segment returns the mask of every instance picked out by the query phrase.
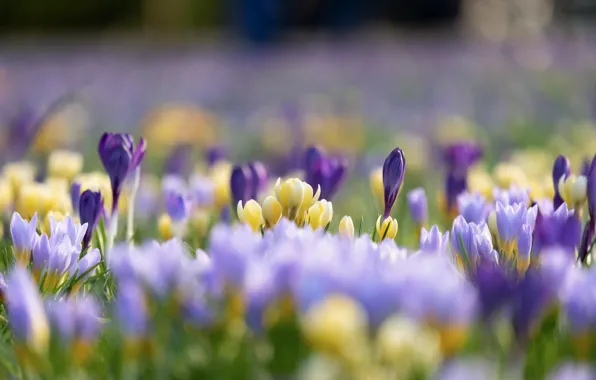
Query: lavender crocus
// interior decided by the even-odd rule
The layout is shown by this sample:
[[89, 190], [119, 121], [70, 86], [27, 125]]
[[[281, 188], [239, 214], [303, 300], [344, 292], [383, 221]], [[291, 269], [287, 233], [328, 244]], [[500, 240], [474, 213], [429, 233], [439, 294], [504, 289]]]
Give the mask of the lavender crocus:
[[548, 374], [545, 380], [592, 380], [596, 378], [596, 368], [586, 363], [581, 363], [565, 362], [557, 367]]
[[16, 266], [9, 274], [7, 278], [6, 305], [13, 336], [17, 342], [25, 344], [34, 349], [39, 351], [44, 350], [47, 346], [49, 338], [49, 329], [47, 319], [39, 293], [29, 273], [26, 269]]
[[486, 221], [489, 209], [485, 198], [480, 193], [470, 193], [464, 192], [457, 197], [458, 208], [460, 213], [468, 223], [474, 223], [478, 224]]
[[556, 159], [554, 163], [553, 168], [552, 175], [555, 192], [553, 203], [554, 209], [558, 209], [564, 201], [559, 193], [558, 189], [558, 185], [561, 177], [569, 177], [571, 170], [570, 162], [564, 155], [559, 155]]
[[230, 188], [232, 199], [232, 201], [236, 206], [241, 200], [244, 205], [248, 200], [250, 200], [253, 194], [253, 174], [250, 168], [246, 165], [236, 165], [232, 170], [230, 180]]
[[484, 223], [479, 224], [471, 223], [467, 223], [463, 216], [459, 216], [454, 220], [450, 236], [452, 249], [455, 251], [457, 260], [465, 260], [460, 264], [465, 264], [465, 261], [469, 261], [472, 265], [482, 259], [492, 260], [493, 252], [492, 240], [488, 226]]
[[420, 226], [424, 225], [428, 219], [428, 202], [426, 194], [423, 188], [417, 188], [410, 191], [407, 195], [408, 204], [411, 216], [415, 223]]
[[384, 192], [384, 209], [383, 216], [386, 220], [389, 216], [392, 208], [396, 200], [404, 180], [406, 168], [406, 161], [402, 150], [398, 147], [393, 150], [384, 161], [382, 173]]
[[128, 175], [139, 167], [144, 157], [146, 150], [146, 144], [145, 140], [141, 138], [135, 148], [134, 141], [132, 136], [128, 134], [114, 133], [104, 133], [101, 138], [98, 145], [98, 150], [100, 158], [105, 169], [110, 178], [112, 191], [112, 199], [113, 201], [112, 214], [117, 210], [119, 197], [123, 188], [124, 183]]
[[515, 242], [521, 231], [522, 226], [526, 220], [526, 216], [527, 210], [525, 205], [521, 203], [503, 206], [500, 202], [496, 202], [496, 219], [499, 239], [504, 248], [507, 249]]
[[431, 229], [428, 231], [423, 227], [421, 231], [420, 242], [420, 250], [427, 252], [443, 252], [447, 250], [449, 243], [449, 233], [448, 231], [443, 234], [440, 231], [437, 225], [433, 225]]
[[35, 213], [30, 222], [24, 219], [16, 212], [14, 212], [11, 219], [10, 228], [13, 244], [13, 248], [17, 263], [25, 266], [29, 264], [31, 252], [37, 241], [38, 237], [36, 230], [37, 226], [37, 213]]
[[89, 247], [93, 234], [98, 223], [104, 212], [104, 201], [101, 192], [95, 192], [91, 190], [86, 190], [81, 194], [78, 208], [81, 224], [87, 224], [87, 228], [83, 240], [83, 250]]
[[74, 298], [51, 300], [46, 303], [46, 310], [49, 321], [52, 327], [52, 333], [57, 335], [61, 342], [69, 344], [76, 340], [84, 342], [88, 342], [96, 339], [101, 329], [100, 312], [99, 306], [93, 298], [89, 297], [84, 297], [80, 298]]
[[467, 189], [467, 179], [469, 168], [477, 162], [483, 155], [483, 151], [481, 147], [475, 143], [466, 141], [452, 144], [446, 147], [443, 152], [443, 159], [447, 167], [447, 175], [445, 188], [445, 192], [447, 212], [451, 215], [455, 213], [455, 209], [458, 196]]
[[500, 203], [504, 206], [512, 205], [518, 203], [523, 204], [527, 206], [530, 202], [530, 198], [529, 189], [518, 187], [513, 185], [508, 189], [501, 189], [495, 188], [493, 191], [493, 197], [495, 201]]
[[190, 211], [190, 202], [188, 198], [183, 193], [177, 192], [169, 192], [165, 194], [165, 208], [172, 221], [176, 222], [180, 222], [186, 220], [189, 215]]
[[148, 331], [149, 323], [145, 295], [141, 286], [133, 281], [127, 281], [120, 284], [118, 293], [116, 298], [115, 309], [115, 315], [121, 330], [128, 339], [137, 340], [143, 338]]
[[532, 255], [539, 255], [544, 250], [548, 248], [561, 248], [567, 252], [570, 257], [575, 257], [575, 250], [580, 244], [582, 229], [581, 223], [572, 210], [568, 210], [567, 206], [564, 202], [556, 211], [551, 214], [544, 213], [539, 210], [536, 219], [535, 226], [533, 232]]

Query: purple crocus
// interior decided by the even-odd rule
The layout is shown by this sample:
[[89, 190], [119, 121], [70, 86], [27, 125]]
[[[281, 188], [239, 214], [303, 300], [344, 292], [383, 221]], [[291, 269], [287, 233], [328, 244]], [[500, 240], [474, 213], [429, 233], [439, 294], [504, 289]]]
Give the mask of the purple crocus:
[[411, 217], [417, 225], [423, 225], [428, 219], [428, 202], [426, 194], [423, 188], [417, 188], [410, 191], [407, 195], [407, 199]]
[[263, 163], [259, 161], [255, 161], [247, 165], [251, 173], [251, 180], [252, 188], [251, 195], [249, 199], [258, 199], [259, 194], [267, 188], [268, 180], [268, 173], [267, 169]]
[[588, 201], [589, 219], [585, 224], [579, 250], [579, 259], [582, 263], [585, 262], [596, 233], [596, 155], [592, 161], [588, 170], [587, 177], [587, 191]]
[[482, 148], [474, 142], [469, 142], [463, 141], [447, 146], [443, 151], [443, 159], [447, 167], [447, 176], [445, 184], [445, 192], [447, 212], [450, 216], [455, 214], [457, 198], [461, 193], [467, 190], [467, 178], [469, 168], [482, 158], [483, 154]]
[[38, 350], [44, 349], [47, 345], [49, 338], [49, 330], [47, 319], [39, 293], [36, 286], [27, 269], [16, 266], [9, 274], [7, 278], [7, 288], [5, 296], [8, 315], [13, 335], [16, 341], [28, 344], [29, 346]]
[[79, 204], [79, 215], [81, 224], [87, 224], [87, 228], [83, 240], [83, 249], [88, 248], [90, 244], [94, 231], [104, 211], [104, 201], [101, 192], [95, 192], [91, 190], [86, 190], [81, 194]]
[[517, 272], [507, 270], [507, 266], [499, 265], [498, 263], [487, 260], [480, 260], [477, 265], [476, 269], [472, 273], [472, 278], [476, 287], [482, 316], [485, 319], [489, 319], [494, 315], [510, 301], [515, 293], [520, 279]]
[[538, 209], [535, 225], [533, 232], [532, 255], [538, 255], [545, 249], [551, 247], [563, 248], [571, 257], [575, 257], [575, 250], [580, 243], [582, 231], [581, 223], [572, 210], [568, 210], [567, 206], [564, 202], [556, 211], [551, 214], [547, 214]]
[[115, 315], [121, 330], [129, 339], [140, 339], [145, 336], [149, 326], [148, 314], [146, 302], [146, 296], [141, 286], [132, 280], [119, 284], [119, 290], [116, 298], [115, 307]]
[[248, 165], [236, 165], [232, 170], [230, 180], [230, 188], [232, 199], [234, 206], [238, 204], [241, 200], [244, 205], [248, 200], [252, 199], [253, 191], [253, 173]]
[[393, 150], [384, 161], [382, 173], [384, 192], [384, 208], [383, 217], [386, 219], [389, 215], [399, 193], [401, 187], [403, 183], [406, 169], [406, 161], [402, 150], [398, 147]]
[[114, 133], [104, 133], [100, 139], [98, 146], [98, 150], [100, 158], [105, 169], [110, 178], [112, 191], [112, 201], [113, 199], [112, 214], [117, 210], [119, 197], [126, 179], [128, 175], [139, 167], [144, 157], [146, 150], [146, 142], [142, 137], [135, 148], [134, 141], [132, 136], [128, 134]]
[[512, 244], [520, 234], [522, 226], [526, 220], [526, 216], [527, 210], [525, 205], [521, 203], [518, 203], [511, 206], [509, 205], [502, 205], [499, 201], [496, 204], [496, 219], [499, 238], [502, 244]]
[[486, 223], [467, 223], [463, 216], [459, 216], [454, 220], [450, 236], [451, 244], [452, 248], [455, 252], [464, 262], [469, 260], [471, 264], [477, 263], [481, 259], [493, 260], [493, 252], [492, 239], [490, 232]]
[[190, 202], [188, 198], [183, 193], [179, 192], [169, 192], [165, 194], [165, 199], [164, 201], [166, 210], [171, 219], [175, 222], [179, 222], [187, 219], [189, 215], [190, 211]]
[[37, 214], [35, 213], [30, 222], [24, 219], [16, 212], [14, 212], [11, 219], [10, 228], [13, 244], [13, 248], [17, 263], [27, 266], [29, 263], [31, 252], [39, 237], [36, 232], [37, 224]]
[[485, 198], [481, 194], [464, 192], [457, 197], [458, 209], [460, 213], [468, 223], [474, 223], [478, 224], [486, 221], [488, 214], [489, 208]]
[[304, 157], [304, 163], [305, 181], [315, 190], [320, 187], [321, 191], [320, 195], [320, 199], [330, 200], [336, 193], [345, 179], [347, 173], [348, 163], [345, 157], [332, 157], [327, 155], [322, 148], [315, 146], [311, 146], [305, 150]]
[[571, 169], [569, 159], [563, 155], [559, 155], [556, 159], [553, 166], [552, 176], [555, 192], [553, 203], [554, 209], [558, 209], [564, 201], [560, 195], [558, 189], [558, 185], [561, 177], [569, 177]]
[[420, 250], [426, 252], [443, 252], [447, 250], [449, 243], [449, 233], [448, 231], [443, 234], [440, 231], [437, 225], [433, 225], [431, 229], [428, 231], [424, 228], [421, 229], [420, 242]]

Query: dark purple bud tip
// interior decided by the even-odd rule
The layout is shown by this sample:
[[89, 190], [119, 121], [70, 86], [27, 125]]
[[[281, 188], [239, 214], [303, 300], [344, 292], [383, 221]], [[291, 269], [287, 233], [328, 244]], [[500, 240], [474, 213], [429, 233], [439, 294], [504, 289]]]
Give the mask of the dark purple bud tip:
[[329, 164], [330, 164], [328, 183], [325, 190], [325, 197], [321, 197], [330, 201], [337, 192], [345, 180], [347, 175], [348, 167], [348, 161], [346, 157], [341, 157], [330, 160]]
[[392, 208], [399, 193], [399, 191], [403, 183], [406, 169], [406, 161], [402, 150], [398, 147], [396, 148], [389, 154], [384, 163], [382, 172], [384, 191], [384, 201], [385, 205], [384, 212], [384, 218], [387, 218], [390, 214]]
[[104, 168], [109, 176], [111, 181], [113, 200], [113, 210], [117, 210], [118, 201], [124, 182], [128, 174], [136, 169], [141, 163], [144, 157], [146, 150], [146, 144], [145, 140], [141, 138], [136, 148], [134, 145], [134, 141], [131, 135], [127, 134], [113, 133], [104, 133], [101, 138], [98, 145], [98, 152]]
[[556, 159], [553, 166], [552, 176], [554, 185], [555, 193], [553, 200], [553, 205], [555, 210], [564, 202], [558, 191], [558, 184], [561, 177], [568, 177], [571, 171], [569, 159], [563, 155], [559, 155]]
[[94, 231], [104, 211], [104, 201], [100, 192], [95, 192], [91, 190], [86, 190], [80, 195], [79, 208], [80, 224], [88, 223], [88, 227], [83, 240], [83, 249], [89, 246]]
[[253, 184], [252, 172], [250, 168], [246, 165], [236, 165], [232, 170], [230, 181], [230, 187], [232, 200], [236, 206], [240, 200], [245, 204], [251, 197], [253, 191], [252, 182]]
[[589, 214], [590, 218], [591, 224], [596, 224], [596, 154], [591, 162], [586, 176], [587, 178], [587, 193]]
[[252, 199], [257, 199], [259, 193], [265, 190], [267, 186], [268, 177], [268, 173], [267, 169], [263, 163], [259, 161], [255, 161], [248, 165], [248, 166], [251, 171], [251, 175], [252, 189], [250, 197]]

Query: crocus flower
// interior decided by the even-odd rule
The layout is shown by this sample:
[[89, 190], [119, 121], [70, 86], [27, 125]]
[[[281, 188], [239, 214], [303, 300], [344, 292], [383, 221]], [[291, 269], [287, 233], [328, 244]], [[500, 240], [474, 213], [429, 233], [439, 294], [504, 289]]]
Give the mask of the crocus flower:
[[514, 295], [518, 285], [519, 277], [517, 272], [508, 271], [506, 266], [500, 265], [498, 263], [487, 260], [480, 260], [472, 276], [473, 281], [476, 287], [482, 316], [485, 320], [490, 318], [508, 303]]
[[[51, 300], [46, 303], [46, 310], [52, 329], [52, 333], [56, 335], [63, 344], [73, 344], [75, 341], [79, 343], [78, 349], [82, 349], [82, 343], [88, 343], [96, 339], [101, 329], [100, 312], [99, 306], [93, 297], [72, 297], [71, 298]], [[83, 354], [80, 352], [74, 352], [75, 357]]]
[[479, 224], [471, 223], [467, 223], [461, 215], [454, 220], [450, 236], [452, 249], [455, 251], [458, 264], [462, 267], [468, 261], [473, 265], [481, 259], [487, 259], [492, 260], [493, 251], [492, 240], [488, 226], [484, 223]]
[[448, 231], [443, 234], [440, 231], [437, 225], [433, 225], [431, 229], [428, 231], [423, 227], [421, 231], [420, 242], [420, 250], [427, 252], [444, 252], [447, 250], [449, 243], [449, 233]]
[[104, 212], [104, 201], [101, 192], [95, 192], [91, 190], [86, 190], [81, 194], [78, 208], [81, 224], [87, 224], [87, 228], [83, 240], [83, 249], [88, 248], [90, 244], [93, 234], [98, 223]]
[[384, 206], [383, 219], [387, 219], [396, 200], [404, 180], [406, 168], [406, 161], [402, 150], [398, 147], [393, 150], [384, 161], [382, 174], [383, 178], [384, 198]]
[[496, 220], [500, 244], [507, 254], [511, 254], [515, 242], [521, 231], [522, 226], [526, 219], [527, 210], [525, 204], [518, 203], [511, 206], [504, 206], [499, 202], [496, 203]]
[[554, 209], [558, 209], [564, 201], [559, 193], [558, 188], [559, 182], [562, 177], [565, 178], [570, 175], [571, 170], [569, 161], [566, 156], [560, 155], [555, 160], [552, 173], [553, 183], [555, 191], [553, 202]]
[[596, 233], [596, 155], [592, 161], [588, 170], [587, 177], [587, 193], [589, 216], [589, 220], [585, 224], [578, 254], [580, 262], [585, 262]]
[[596, 378], [596, 369], [592, 366], [585, 363], [581, 363], [565, 362], [554, 369], [546, 378], [546, 380], [591, 380]]
[[426, 194], [423, 188], [418, 188], [410, 191], [407, 195], [408, 204], [411, 216], [415, 223], [420, 226], [424, 225], [428, 218], [428, 203], [427, 199]]
[[146, 144], [145, 140], [141, 138], [135, 148], [134, 141], [132, 136], [128, 134], [112, 133], [104, 133], [99, 141], [98, 150], [100, 158], [105, 169], [110, 178], [111, 183], [113, 207], [112, 214], [117, 210], [119, 197], [126, 179], [128, 175], [139, 167], [144, 157], [146, 150]]
[[493, 197], [495, 201], [501, 203], [503, 206], [512, 205], [516, 203], [521, 203], [528, 206], [530, 202], [530, 196], [529, 189], [519, 187], [515, 185], [511, 185], [508, 189], [503, 189], [495, 188], [493, 191]]
[[567, 206], [564, 202], [556, 211], [551, 214], [543, 213], [539, 210], [533, 232], [532, 255], [538, 255], [544, 250], [550, 247], [552, 248], [556, 247], [561, 248], [568, 252], [570, 257], [575, 257], [575, 250], [580, 244], [582, 229], [581, 223], [574, 214], [573, 210], [568, 210]]
[[165, 194], [165, 208], [172, 221], [179, 222], [187, 219], [189, 215], [190, 211], [190, 203], [188, 198], [183, 193], [177, 192], [169, 192]]
[[457, 197], [458, 209], [460, 213], [468, 223], [474, 223], [478, 224], [486, 221], [488, 214], [488, 206], [485, 198], [481, 194], [477, 193], [470, 193], [464, 192]]
[[235, 206], [241, 201], [244, 205], [248, 200], [252, 199], [253, 191], [253, 174], [250, 168], [246, 165], [236, 165], [232, 170], [230, 180], [230, 189], [232, 197], [232, 201]]
[[312, 146], [306, 149], [304, 162], [305, 180], [313, 189], [320, 187], [321, 191], [320, 199], [331, 200], [345, 179], [347, 171], [348, 164], [346, 159], [342, 157], [334, 157], [328, 156], [320, 147]]
[[28, 265], [33, 247], [36, 244], [38, 237], [36, 230], [37, 226], [37, 213], [34, 214], [30, 221], [25, 220], [16, 212], [14, 212], [11, 219], [10, 228], [13, 244], [14, 252], [17, 262], [22, 265]]
[[248, 163], [248, 167], [251, 172], [251, 179], [252, 189], [251, 194], [249, 199], [257, 199], [260, 193], [267, 188], [268, 180], [268, 173], [267, 169], [263, 163], [259, 161], [256, 161], [249, 164]]
[[456, 206], [457, 198], [461, 193], [467, 190], [467, 177], [469, 168], [482, 158], [483, 152], [482, 148], [475, 143], [462, 141], [448, 146], [443, 150], [443, 159], [447, 167], [447, 176], [445, 189], [446, 207], [448, 212], [452, 215]]
[[49, 338], [49, 330], [47, 318], [40, 297], [39, 293], [29, 273], [26, 269], [16, 266], [9, 274], [7, 278], [7, 289], [5, 295], [9, 321], [12, 329], [12, 333], [16, 341], [38, 351], [46, 349]]
[[133, 281], [127, 281], [120, 284], [118, 293], [116, 298], [115, 309], [115, 315], [121, 330], [128, 339], [135, 340], [140, 339], [146, 335], [149, 325], [145, 295], [141, 286]]

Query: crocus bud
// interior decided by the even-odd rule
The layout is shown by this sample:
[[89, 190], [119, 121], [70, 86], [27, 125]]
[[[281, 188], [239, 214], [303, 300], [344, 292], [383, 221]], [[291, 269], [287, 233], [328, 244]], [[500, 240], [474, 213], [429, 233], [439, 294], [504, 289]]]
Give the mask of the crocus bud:
[[232, 170], [230, 178], [230, 189], [232, 197], [232, 201], [235, 205], [239, 202], [245, 203], [252, 198], [253, 188], [252, 182], [253, 184], [252, 171], [248, 166], [244, 165], [236, 165]]
[[346, 177], [348, 166], [348, 162], [346, 158], [338, 158], [336, 159], [331, 159], [329, 165], [329, 179], [327, 184], [325, 193], [320, 198], [331, 200], [340, 188]]
[[579, 211], [579, 210], [587, 200], [587, 178], [583, 176], [570, 175], [565, 177], [560, 177], [557, 188], [559, 195], [568, 206], [569, 208], [573, 208]]
[[423, 188], [418, 188], [411, 191], [407, 194], [407, 198], [411, 216], [414, 221], [417, 225], [423, 225], [427, 221], [428, 217], [428, 204], [426, 194]]
[[171, 218], [166, 212], [159, 217], [157, 226], [158, 232], [161, 238], [166, 241], [172, 239], [174, 236], [174, 231]]
[[449, 230], [443, 234], [441, 233], [437, 225], [433, 225], [429, 232], [424, 228], [421, 229], [420, 244], [420, 250], [433, 253], [446, 251], [449, 243]]
[[403, 182], [406, 169], [406, 161], [403, 152], [400, 148], [395, 148], [386, 159], [383, 166], [383, 171], [384, 205], [384, 211], [383, 215], [384, 219], [388, 218], [392, 208], [398, 195]]
[[590, 218], [596, 223], [596, 155], [595, 155], [590, 165], [587, 177], [587, 190], [588, 206]]
[[250, 200], [243, 206], [241, 201], [239, 202], [237, 208], [237, 214], [240, 221], [249, 225], [253, 230], [253, 231], [258, 232], [265, 223], [264, 223], [261, 206], [254, 200]]
[[396, 219], [389, 217], [382, 219], [380, 215], [376, 223], [376, 227], [377, 233], [379, 237], [379, 240], [388, 239], [395, 239], [398, 232], [398, 223]]
[[262, 206], [262, 212], [266, 227], [270, 228], [276, 225], [281, 218], [282, 214], [282, 207], [278, 200], [273, 196], [267, 196], [264, 200]]
[[104, 201], [101, 192], [97, 192], [90, 190], [86, 190], [80, 195], [79, 210], [80, 223], [83, 224], [87, 223], [87, 228], [83, 240], [83, 249], [89, 247], [94, 231], [104, 211]]
[[185, 221], [188, 217], [190, 212], [190, 203], [188, 198], [183, 194], [179, 192], [174, 192], [172, 191], [165, 194], [165, 208], [172, 221], [177, 222]]
[[34, 214], [30, 221], [24, 220], [16, 211], [12, 216], [10, 224], [10, 230], [12, 238], [14, 252], [17, 263], [26, 266], [29, 264], [31, 252], [36, 243], [39, 238], [36, 231], [37, 225], [37, 214]]
[[251, 180], [252, 188], [250, 196], [250, 199], [258, 199], [259, 193], [266, 189], [268, 181], [268, 174], [267, 169], [263, 163], [258, 161], [256, 161], [248, 165], [251, 172]]
[[325, 228], [330, 222], [333, 216], [333, 212], [332, 203], [325, 200], [320, 200], [310, 207], [307, 212], [307, 220], [314, 231], [318, 228]]
[[104, 133], [99, 141], [98, 148], [99, 155], [105, 170], [110, 178], [112, 193], [112, 212], [117, 211], [119, 197], [128, 174], [136, 169], [141, 163], [144, 157], [146, 150], [146, 145], [145, 140], [141, 138], [137, 146], [134, 146], [134, 141], [131, 135], [127, 134], [113, 133]]
[[349, 238], [353, 238], [355, 234], [355, 230], [353, 222], [351, 217], [349, 216], [344, 216], [340, 221], [338, 231], [341, 236], [345, 236]]
[[553, 205], [555, 210], [559, 208], [559, 207], [564, 201], [559, 192], [558, 187], [561, 178], [565, 178], [569, 176], [571, 171], [570, 164], [569, 160], [564, 155], [559, 155], [556, 159], [554, 163], [552, 174], [553, 183], [555, 190], [555, 195], [553, 201]]

